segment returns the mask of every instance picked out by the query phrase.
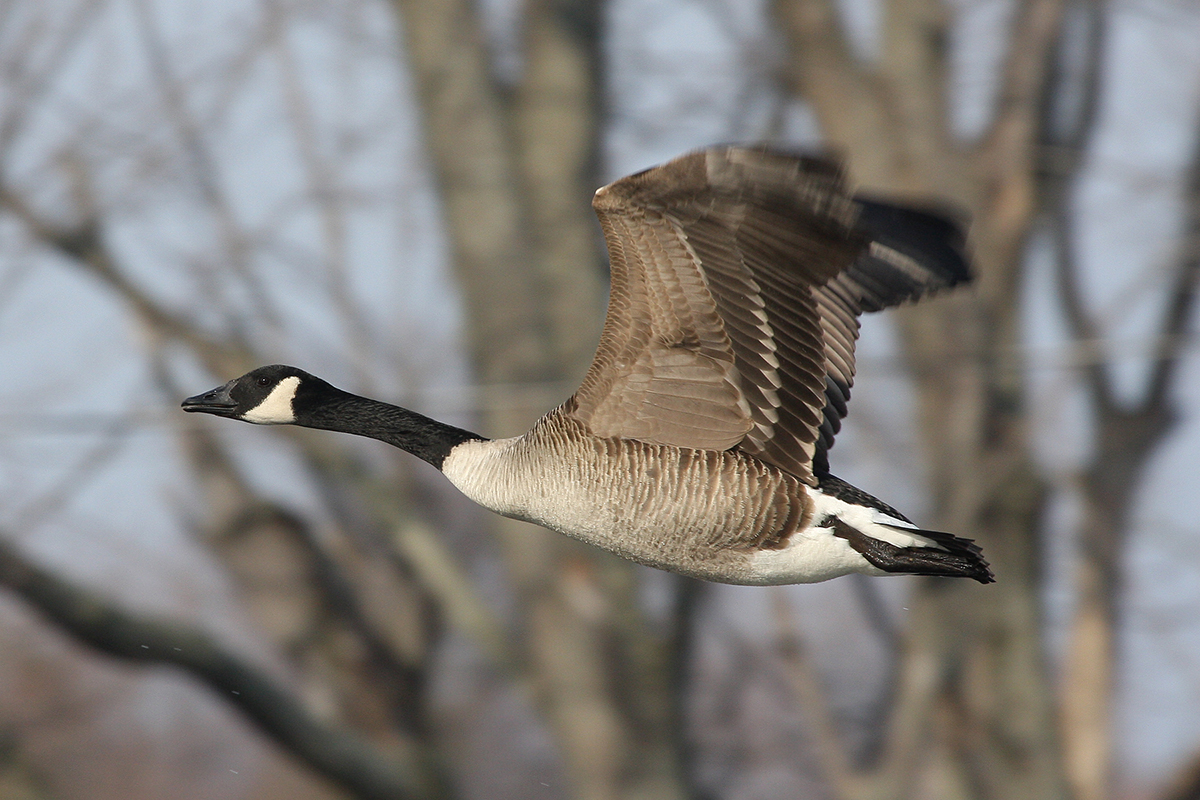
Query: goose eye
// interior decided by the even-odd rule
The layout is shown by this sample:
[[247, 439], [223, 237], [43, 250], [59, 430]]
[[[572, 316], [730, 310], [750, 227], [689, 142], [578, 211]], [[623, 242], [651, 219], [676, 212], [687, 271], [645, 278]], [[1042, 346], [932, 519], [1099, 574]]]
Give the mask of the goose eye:
[[256, 382], [259, 386], [264, 387], [269, 386], [271, 382], [270, 378], [266, 377], [259, 377]]

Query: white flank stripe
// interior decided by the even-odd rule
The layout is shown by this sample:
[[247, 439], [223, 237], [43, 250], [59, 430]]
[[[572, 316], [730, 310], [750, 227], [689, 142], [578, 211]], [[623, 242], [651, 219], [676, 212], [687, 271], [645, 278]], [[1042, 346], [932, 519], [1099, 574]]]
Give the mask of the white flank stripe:
[[876, 509], [845, 502], [816, 490], [809, 490], [813, 504], [813, 521], [811, 527], [795, 532], [783, 550], [761, 551], [753, 555], [751, 569], [753, 577], [750, 581], [764, 584], [817, 582], [852, 573], [882, 575], [889, 574], [872, 564], [852, 547], [847, 540], [834, 534], [831, 528], [820, 527], [819, 523], [828, 516], [834, 516], [871, 538], [900, 547], [939, 547], [936, 543], [907, 530], [916, 531], [915, 526]]
[[932, 540], [897, 529], [919, 530], [913, 524], [903, 521], [874, 508], [845, 502], [816, 490], [810, 494], [814, 502], [814, 525], [828, 515], [835, 516], [869, 537], [901, 547], [931, 547], [943, 549]]

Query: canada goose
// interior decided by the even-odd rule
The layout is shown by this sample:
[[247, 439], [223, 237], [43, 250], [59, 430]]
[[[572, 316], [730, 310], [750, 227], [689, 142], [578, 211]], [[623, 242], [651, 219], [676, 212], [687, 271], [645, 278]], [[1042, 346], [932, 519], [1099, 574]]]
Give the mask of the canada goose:
[[756, 585], [816, 582], [851, 573], [959, 576], [992, 583], [993, 576], [977, 545], [946, 533], [920, 530], [893, 508], [830, 474], [827, 457], [851, 391], [859, 313], [889, 307], [969, 280], [960, 225], [935, 213], [887, 205], [847, 194], [839, 164], [825, 158], [790, 154], [766, 148], [716, 147], [689, 154], [602, 187], [592, 200], [611, 256], [611, 294], [597, 353], [578, 391], [521, 436], [492, 440], [399, 407], [353, 395], [292, 366], [266, 366], [183, 402], [183, 409], [263, 424], [293, 424], [372, 437], [404, 449], [439, 468], [467, 497], [499, 514], [536, 523], [651, 566], [713, 581]]

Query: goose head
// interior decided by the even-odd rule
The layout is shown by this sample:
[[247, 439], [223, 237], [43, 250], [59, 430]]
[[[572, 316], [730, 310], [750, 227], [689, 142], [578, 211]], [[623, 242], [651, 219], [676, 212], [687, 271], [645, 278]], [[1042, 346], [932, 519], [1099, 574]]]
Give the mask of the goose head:
[[184, 411], [209, 414], [265, 425], [291, 425], [336, 431], [377, 439], [410, 452], [440, 469], [451, 449], [468, 440], [483, 440], [480, 435], [429, 418], [411, 410], [356, 395], [336, 388], [327, 382], [300, 369], [284, 365], [271, 365], [256, 369], [219, 387], [183, 400], [182, 407]]
[[212, 414], [258, 424], [293, 424], [297, 422], [297, 402], [318, 397], [332, 388], [324, 381], [300, 369], [284, 365], [272, 365], [258, 368], [217, 388], [185, 399], [182, 403], [183, 411]]

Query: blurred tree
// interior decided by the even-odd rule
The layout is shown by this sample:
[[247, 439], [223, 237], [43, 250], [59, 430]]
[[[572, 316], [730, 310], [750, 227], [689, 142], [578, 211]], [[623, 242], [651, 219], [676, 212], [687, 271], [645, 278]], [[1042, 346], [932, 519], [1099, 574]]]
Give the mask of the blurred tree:
[[[486, 384], [559, 383], [567, 388], [582, 378], [598, 337], [603, 307], [602, 274], [589, 198], [596, 187], [603, 89], [600, 53], [603, 5], [597, 0], [536, 0], [523, 7], [520, 73], [510, 91], [496, 82], [478, 13], [473, 3], [396, 0], [423, 115], [427, 144], [435, 168], [454, 265], [465, 303], [468, 345], [476, 372]], [[674, 797], [681, 791], [674, 763], [667, 638], [652, 634], [644, 618], [632, 565], [526, 523], [496, 519], [489, 522], [499, 534], [517, 598], [522, 663], [526, 665], [542, 708], [555, 728], [576, 796], [583, 798]], [[490, 411], [481, 422], [486, 436], [523, 433], [546, 407], [515, 404]]]
[[[988, 588], [936, 581], [913, 581], [903, 628], [895, 631], [868, 587], [866, 616], [894, 673], [860, 731], [843, 719], [844, 699], [828, 687], [784, 593], [773, 596], [776, 650], [753, 650], [732, 630], [715, 634], [733, 664], [728, 681], [702, 680], [694, 636], [702, 585], [678, 579], [659, 584], [668, 611], [647, 600], [645, 571], [540, 529], [466, 511], [406, 460], [362, 442], [290, 429], [277, 432], [301, 500], [284, 500], [246, 449], [278, 440], [200, 423], [180, 430], [191, 477], [185, 524], [225, 568], [274, 665], [266, 668], [218, 638], [125, 609], [2, 545], [0, 580], [75, 636], [115, 656], [182, 667], [235, 705], [287, 751], [355, 796], [657, 798], [746, 795], [730, 777], [755, 765], [717, 759], [711, 741], [750, 734], [735, 727], [703, 732], [688, 716], [700, 695], [733, 718], [751, 688], [800, 700], [804, 722], [794, 740], [775, 728], [755, 734], [788, 742], [786, 762], [810, 752], [816, 765], [812, 791], [840, 798], [1109, 798], [1112, 794], [1112, 714], [1124, 536], [1144, 469], [1176, 417], [1174, 386], [1196, 292], [1200, 153], [1188, 184], [1187, 219], [1144, 392], [1133, 405], [1117, 401], [1102, 353], [1082, 371], [1092, 405], [1090, 461], [1084, 469], [1075, 610], [1061, 691], [1048, 667], [1043, 606], [1049, 484], [1033, 455], [1021, 327], [1030, 235], [1043, 223], [1051, 236], [1063, 317], [1082, 348], [1106, 335], [1083, 299], [1072, 193], [1097, 122], [1112, 5], [1086, 0], [1016, 0], [987, 126], [968, 139], [953, 125], [953, 8], [940, 0], [883, 0], [877, 53], [855, 45], [835, 0], [776, 0], [766, 12], [785, 46], [771, 59], [754, 36], [738, 38], [739, 4], [698, 3], [746, 53], [745, 70], [764, 69], [779, 107], [799, 101], [814, 115], [822, 140], [846, 155], [853, 181], [881, 192], [948, 199], [972, 213], [978, 288], [895, 315], [918, 403], [917, 426], [936, 526], [981, 540], [1000, 582]], [[516, 434], [579, 381], [600, 331], [605, 276], [588, 200], [601, 179], [601, 142], [613, 123], [611, 10], [597, 0], [531, 0], [522, 6], [512, 64], [497, 55], [484, 6], [464, 0], [394, 0], [392, 4], [267, 2], [248, 9], [219, 55], [189, 56], [187, 28], [149, 0], [122, 7], [85, 0], [52, 5], [10, 4], [0, 15], [0, 59], [8, 77], [0, 111], [0, 222], [26, 249], [53, 254], [116, 296], [141, 333], [142, 358], [169, 401], [190, 393], [198, 370], [220, 381], [289, 351], [327, 362], [360, 391], [413, 391], [423, 376], [415, 349], [446, 351], [422, 328], [388, 341], [394, 308], [379, 312], [354, 259], [360, 209], [388, 194], [355, 174], [371, 136], [393, 148], [391, 122], [359, 121], [347, 64], [383, 51], [387, 68], [410, 77], [474, 376], [491, 396], [476, 423], [489, 436]], [[100, 108], [50, 101], [99, 18], [118, 20], [147, 77]], [[288, 191], [245, 193], [232, 152], [260, 134], [221, 144], [268, 95], [295, 162], [275, 175]], [[527, 713], [498, 710], [501, 692], [541, 711], [558, 765], [508, 764], [518, 729], [541, 728]], [[104, 446], [80, 459], [64, 483], [3, 521], [20, 536], [110, 455]], [[199, 235], [162, 240], [151, 257], [130, 240], [131, 223], [169, 231], [163, 196]], [[322, 60], [312, 29], [334, 29], [348, 51]], [[504, 564], [504, 589], [488, 588], [491, 538]], [[46, 108], [72, 107], [44, 146]], [[0, 298], [23, 278], [17, 258], [0, 277]], [[445, 685], [469, 688], [469, 699], [438, 703]], [[389, 191], [409, 197], [429, 190], [416, 180]], [[474, 655], [456, 661], [446, 653], [465, 639]], [[565, 777], [566, 791], [532, 777]], [[685, 70], [678, 52], [660, 70]], [[88, 87], [102, 69], [71, 80]]]
[[[905, 796], [905, 784], [955, 786], [949, 796], [1099, 800], [1110, 796], [1116, 627], [1121, 598], [1121, 543], [1146, 465], [1176, 416], [1172, 394], [1182, 340], [1196, 300], [1197, 265], [1194, 248], [1185, 244], [1173, 268], [1145, 389], [1138, 403], [1118, 403], [1104, 359], [1096, 358], [1084, 368], [1086, 390], [1093, 410], [1091, 460], [1084, 468], [1076, 604], [1065, 662], [1060, 724], [1043, 631], [1047, 484], [1033, 456], [1020, 322], [1029, 236], [1046, 219], [1053, 233], [1059, 297], [1072, 336], [1085, 347], [1103, 337], [1083, 298], [1079, 261], [1073, 255], [1073, 187], [1096, 121], [1107, 53], [1105, 31], [1115, 4], [1084, 0], [1022, 0], [1016, 3], [995, 97], [986, 127], [967, 142], [953, 128], [950, 56], [952, 15], [938, 0], [897, 0], [883, 4], [879, 54], [869, 62], [856, 56], [834, 3], [823, 0], [778, 0], [775, 8], [788, 39], [788, 87], [810, 104], [826, 141], [848, 154], [851, 172], [864, 186], [954, 199], [971, 212], [977, 290], [897, 317], [919, 402], [919, 426], [938, 526], [972, 533], [990, 556], [998, 577], [997, 591], [983, 593], [958, 585], [922, 581], [915, 591], [899, 667], [900, 679], [889, 736], [904, 740], [921, 730], [936, 743], [917, 758], [911, 747], [883, 746], [884, 760], [869, 774], [887, 787], [855, 785], [844, 797]], [[1184, 242], [1194, 241], [1198, 201], [1194, 177], [1188, 182]]]

